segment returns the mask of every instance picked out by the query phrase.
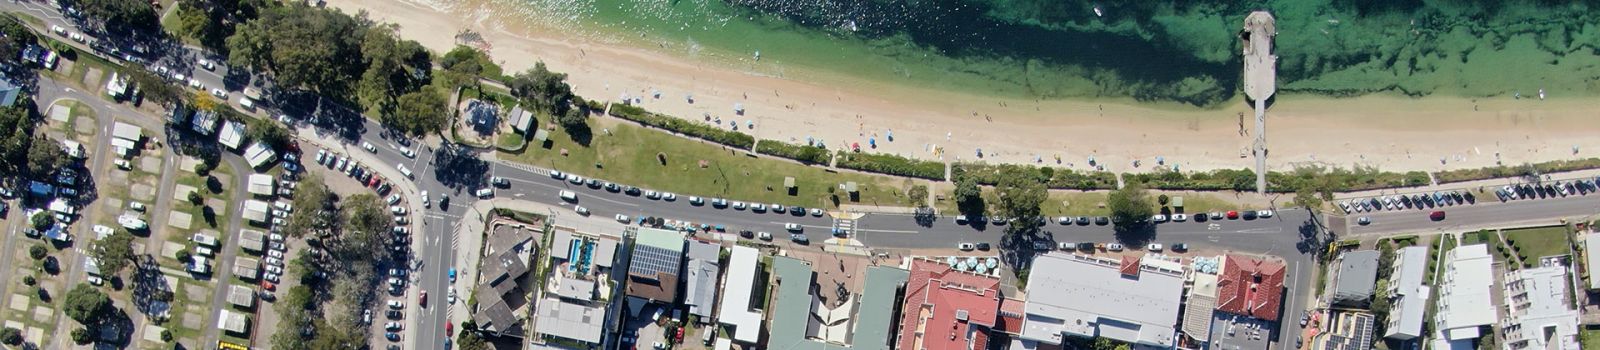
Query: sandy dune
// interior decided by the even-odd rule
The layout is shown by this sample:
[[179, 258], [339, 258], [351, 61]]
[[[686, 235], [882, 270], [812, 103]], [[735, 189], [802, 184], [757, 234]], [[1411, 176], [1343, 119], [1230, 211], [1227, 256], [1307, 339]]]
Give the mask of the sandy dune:
[[[868, 150], [868, 138], [877, 138], [877, 151], [927, 159], [940, 158], [933, 149], [944, 148], [944, 159], [973, 160], [980, 147], [987, 162], [1046, 163], [1087, 170], [1091, 155], [1108, 170], [1137, 172], [1152, 170], [1158, 156], [1184, 170], [1251, 167], [1254, 161], [1240, 156], [1252, 140], [1240, 129], [1240, 118], [1251, 114], [1242, 101], [1213, 111], [1174, 105], [1137, 104], [1127, 99], [1044, 101], [982, 97], [836, 77], [796, 80], [755, 74], [721, 64], [692, 60], [656, 50], [588, 41], [536, 30], [491, 5], [458, 5], [446, 10], [398, 0], [336, 0], [329, 4], [350, 13], [365, 9], [374, 20], [399, 24], [401, 35], [442, 53], [456, 44], [455, 35], [466, 28], [479, 33], [492, 45], [492, 56], [510, 71], [524, 70], [542, 59], [552, 70], [569, 73], [574, 90], [588, 98], [618, 102], [623, 95], [642, 96], [643, 108], [699, 121], [707, 114], [727, 125], [732, 120], [757, 137], [804, 144], [807, 137], [823, 140], [834, 150], [856, 143]], [[1340, 166], [1373, 165], [1388, 170], [1433, 170], [1457, 168], [1600, 156], [1600, 101], [1553, 98], [1549, 100], [1498, 98], [1478, 100], [1451, 97], [1409, 98], [1380, 96], [1346, 99], [1295, 97], [1280, 98], [1268, 113], [1269, 166], [1279, 170], [1312, 163]], [[733, 105], [742, 104], [745, 116], [734, 115]], [[746, 120], [756, 123], [753, 131], [743, 127]]]

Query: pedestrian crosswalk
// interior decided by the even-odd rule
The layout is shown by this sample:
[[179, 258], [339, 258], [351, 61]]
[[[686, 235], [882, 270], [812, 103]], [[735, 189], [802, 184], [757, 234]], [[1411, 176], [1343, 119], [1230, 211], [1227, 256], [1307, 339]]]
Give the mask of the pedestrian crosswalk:
[[854, 219], [836, 218], [834, 220], [834, 227], [839, 231], [834, 235], [848, 237], [853, 236], [854, 230]]
[[498, 164], [519, 169], [533, 173], [539, 175], [543, 175], [547, 176], [550, 174], [549, 170], [535, 167], [530, 165], [512, 162], [502, 162]]

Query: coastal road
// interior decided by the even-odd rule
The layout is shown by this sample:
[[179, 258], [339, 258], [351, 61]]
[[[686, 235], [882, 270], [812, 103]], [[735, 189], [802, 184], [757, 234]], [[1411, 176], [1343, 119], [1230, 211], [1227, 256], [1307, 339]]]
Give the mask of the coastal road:
[[[1416, 234], [1458, 232], [1480, 229], [1526, 225], [1548, 225], [1559, 224], [1562, 218], [1600, 214], [1600, 193], [1551, 198], [1519, 200], [1503, 203], [1493, 199], [1484, 199], [1477, 204], [1420, 210], [1415, 209], [1349, 214], [1349, 231], [1354, 236], [1377, 236], [1393, 234]], [[1428, 214], [1435, 210], [1446, 211], [1446, 219], [1432, 222]], [[1367, 216], [1373, 222], [1369, 225], [1357, 225], [1355, 217]]]

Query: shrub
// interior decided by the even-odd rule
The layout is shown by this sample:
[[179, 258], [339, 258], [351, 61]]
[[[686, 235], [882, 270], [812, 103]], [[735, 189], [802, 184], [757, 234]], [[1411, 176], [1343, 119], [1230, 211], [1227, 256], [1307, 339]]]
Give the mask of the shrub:
[[29, 247], [29, 252], [30, 256], [35, 260], [43, 259], [48, 253], [48, 251], [46, 247], [40, 244], [35, 244]]
[[9, 327], [0, 330], [0, 342], [11, 345], [19, 345], [22, 341], [22, 335], [20, 329]]
[[642, 124], [646, 126], [662, 129], [741, 149], [750, 149], [754, 144], [754, 137], [740, 132], [723, 130], [709, 125], [695, 123], [682, 119], [652, 113], [636, 106], [617, 104], [612, 104], [610, 111], [610, 115]]
[[71, 331], [70, 335], [73, 342], [79, 345], [84, 345], [89, 344], [91, 340], [90, 333], [88, 329], [83, 327], [79, 327]]
[[970, 176], [980, 184], [991, 185], [998, 183], [999, 174], [1014, 172], [1027, 172], [1044, 182], [1048, 188], [1057, 189], [1077, 189], [1081, 190], [1114, 189], [1116, 184], [1116, 175], [1109, 172], [1079, 172], [1067, 169], [1062, 169], [1021, 165], [994, 165], [970, 163], [962, 163], [956, 165], [952, 172], [959, 172], [966, 176]]
[[836, 163], [837, 167], [886, 174], [937, 180], [944, 180], [945, 165], [939, 162], [915, 160], [893, 155], [885, 154], [855, 153], [840, 151]]
[[175, 339], [173, 333], [169, 330], [162, 330], [160, 337], [163, 342], [171, 342]]
[[830, 157], [828, 151], [820, 147], [795, 145], [773, 140], [764, 140], [756, 145], [756, 153], [765, 154], [794, 160], [809, 164], [828, 164]]
[[37, 279], [33, 276], [32, 275], [28, 275], [23, 278], [23, 282], [25, 285], [32, 286], [36, 284], [37, 283]]

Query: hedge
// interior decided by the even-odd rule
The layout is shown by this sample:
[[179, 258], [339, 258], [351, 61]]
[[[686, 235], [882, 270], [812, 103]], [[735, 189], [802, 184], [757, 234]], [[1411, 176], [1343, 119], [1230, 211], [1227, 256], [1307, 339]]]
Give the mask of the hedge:
[[755, 149], [756, 153], [771, 155], [779, 157], [791, 159], [805, 163], [812, 164], [828, 164], [830, 159], [830, 155], [828, 151], [820, 147], [795, 145], [773, 140], [763, 140], [757, 144]]
[[1124, 181], [1145, 183], [1148, 188], [1166, 190], [1204, 190], [1219, 191], [1223, 190], [1244, 191], [1250, 191], [1255, 189], [1255, 172], [1244, 169], [1236, 170], [1220, 169], [1207, 172], [1200, 172], [1185, 174], [1168, 170], [1160, 170], [1152, 173], [1124, 174]]
[[691, 136], [732, 147], [749, 150], [754, 144], [754, 137], [740, 132], [723, 130], [712, 126], [690, 122], [686, 120], [660, 115], [646, 111], [639, 107], [621, 104], [612, 104], [609, 112], [612, 116], [637, 122], [646, 126], [658, 128]]
[[977, 183], [985, 185], [994, 185], [998, 183], [1000, 173], [1024, 172], [1044, 183], [1048, 188], [1057, 189], [1076, 189], [1081, 190], [1114, 189], [1116, 184], [1116, 175], [1108, 172], [1077, 172], [1073, 170], [1049, 167], [1039, 167], [1024, 165], [1013, 165], [1009, 164], [995, 165], [971, 163], [961, 163], [956, 165], [954, 171], [966, 176], [971, 176]]
[[1576, 160], [1561, 160], [1537, 163], [1518, 166], [1499, 166], [1471, 169], [1461, 169], [1444, 171], [1433, 174], [1440, 184], [1448, 183], [1521, 176], [1527, 176], [1550, 173], [1600, 168], [1600, 158], [1587, 158]]
[[894, 155], [884, 154], [859, 153], [839, 151], [836, 166], [843, 168], [885, 174], [936, 180], [944, 180], [945, 170], [944, 164], [939, 162], [915, 160]]

